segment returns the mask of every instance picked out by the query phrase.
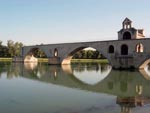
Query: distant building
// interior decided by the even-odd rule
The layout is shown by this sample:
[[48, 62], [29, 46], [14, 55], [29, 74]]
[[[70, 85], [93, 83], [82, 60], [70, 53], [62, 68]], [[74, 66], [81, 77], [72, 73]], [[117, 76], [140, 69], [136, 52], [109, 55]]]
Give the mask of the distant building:
[[118, 40], [123, 40], [136, 39], [140, 39], [145, 38], [144, 33], [144, 29], [136, 29], [133, 27], [132, 26], [132, 21], [130, 19], [126, 18], [125, 19], [122, 23], [122, 28], [119, 32], [118, 30]]

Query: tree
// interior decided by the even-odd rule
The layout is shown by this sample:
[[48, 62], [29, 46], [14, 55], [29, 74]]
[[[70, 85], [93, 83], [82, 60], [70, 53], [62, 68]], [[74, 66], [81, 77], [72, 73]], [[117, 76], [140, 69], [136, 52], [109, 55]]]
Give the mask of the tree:
[[45, 53], [41, 50], [39, 49], [35, 49], [33, 52], [34, 56], [38, 58], [46, 58], [47, 57]]
[[23, 46], [24, 45], [20, 42], [15, 42], [14, 44], [14, 41], [10, 40], [7, 41], [8, 53], [9, 53], [11, 57], [18, 56], [20, 56], [21, 49]]
[[23, 46], [24, 45], [20, 42], [16, 42], [14, 45], [15, 52], [14, 53], [15, 56], [20, 56], [21, 49]]
[[105, 58], [101, 53], [100, 55], [99, 51], [87, 50], [82, 50], [74, 54], [73, 58], [76, 59], [105, 59]]
[[0, 46], [2, 46], [2, 41], [0, 39]]
[[11, 57], [14, 57], [15, 51], [14, 45], [14, 41], [10, 40], [8, 40], [7, 43], [8, 51]]
[[87, 57], [88, 59], [92, 59], [93, 57], [94, 51], [90, 50], [86, 51], [87, 53]]

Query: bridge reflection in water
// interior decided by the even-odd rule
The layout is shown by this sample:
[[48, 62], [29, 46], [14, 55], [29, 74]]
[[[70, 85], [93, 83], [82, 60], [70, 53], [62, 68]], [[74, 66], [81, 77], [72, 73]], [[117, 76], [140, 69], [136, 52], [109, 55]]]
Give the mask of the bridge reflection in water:
[[[71, 65], [64, 65], [60, 66], [53, 65], [49, 66], [41, 64], [35, 64], [29, 63], [21, 64], [13, 63], [9, 68], [7, 74], [7, 78], [11, 78], [19, 76], [29, 79], [36, 80], [42, 82], [44, 82], [67, 87], [99, 93], [103, 93], [116, 96], [116, 104], [118, 104], [121, 108], [121, 113], [131, 113], [131, 109], [134, 107], [138, 106], [142, 106], [150, 103], [150, 92], [149, 88], [150, 84], [150, 70], [148, 66], [143, 70], [137, 71], [123, 71], [111, 70], [111, 66], [107, 65], [97, 64], [85, 64], [79, 63]], [[92, 75], [87, 75], [88, 79], [86, 79], [86, 75], [83, 75], [84, 77], [79, 77], [78, 72], [82, 76], [82, 74], [81, 73], [85, 71], [85, 69], [89, 72], [86, 74], [90, 74]], [[96, 78], [91, 81], [92, 77], [93, 77], [92, 72], [93, 70], [99, 72], [94, 78]]]

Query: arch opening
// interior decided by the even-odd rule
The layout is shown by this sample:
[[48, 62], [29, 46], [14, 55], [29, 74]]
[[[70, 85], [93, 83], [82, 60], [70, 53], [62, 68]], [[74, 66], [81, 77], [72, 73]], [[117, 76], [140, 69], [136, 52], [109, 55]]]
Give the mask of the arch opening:
[[138, 53], [142, 53], [144, 50], [143, 44], [141, 43], [140, 43], [136, 45], [136, 52]]
[[121, 55], [128, 55], [128, 46], [124, 44], [121, 46]]
[[139, 71], [141, 72], [145, 79], [150, 80], [150, 59], [146, 60], [141, 66], [140, 64]]
[[108, 49], [108, 53], [114, 53], [114, 46], [112, 45], [110, 45]]
[[[80, 47], [76, 48], [69, 53], [65, 58], [64, 60], [63, 58], [62, 64], [71, 64], [73, 62], [77, 62], [77, 61], [81, 62], [79, 61], [84, 62], [82, 61], [87, 62], [95, 62], [97, 59], [97, 61], [101, 59], [102, 61], [103, 59], [103, 61], [108, 63], [110, 61], [103, 55], [104, 54], [100, 52], [94, 48], [90, 47]], [[92, 59], [94, 60], [89, 60]]]
[[44, 61], [42, 60], [46, 61], [47, 57], [47, 56], [44, 51], [43, 51], [39, 48], [32, 48], [26, 55], [24, 59], [24, 62], [31, 63], [33, 62]]
[[54, 50], [54, 57], [58, 57], [58, 49], [56, 47]]
[[131, 35], [130, 32], [125, 32], [123, 35], [123, 39], [126, 40], [131, 39]]
[[146, 59], [139, 67], [139, 69], [144, 69], [148, 67], [149, 70], [150, 68], [150, 59]]
[[73, 55], [73, 59], [106, 59], [106, 57], [101, 53], [97, 50], [91, 47], [87, 47], [89, 48], [84, 48], [78, 51], [75, 51], [71, 54]]

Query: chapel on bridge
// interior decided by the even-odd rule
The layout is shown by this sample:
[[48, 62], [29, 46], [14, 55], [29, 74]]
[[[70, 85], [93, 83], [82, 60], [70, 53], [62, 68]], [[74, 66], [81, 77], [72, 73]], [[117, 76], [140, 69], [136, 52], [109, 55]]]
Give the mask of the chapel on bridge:
[[126, 18], [125, 19], [122, 23], [122, 28], [119, 32], [118, 30], [118, 40], [123, 40], [136, 39], [140, 39], [145, 38], [144, 33], [144, 29], [137, 29], [132, 26], [132, 21], [130, 19]]

